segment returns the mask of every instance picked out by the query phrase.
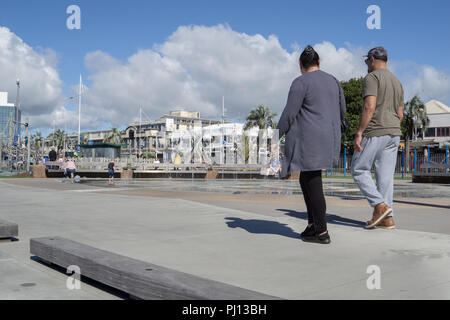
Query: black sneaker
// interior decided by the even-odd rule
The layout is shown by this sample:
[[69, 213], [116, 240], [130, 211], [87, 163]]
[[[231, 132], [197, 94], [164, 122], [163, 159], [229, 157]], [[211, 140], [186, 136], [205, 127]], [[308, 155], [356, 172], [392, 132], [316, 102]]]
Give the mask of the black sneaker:
[[330, 235], [329, 237], [328, 230], [325, 234], [319, 235], [314, 234], [313, 236], [306, 236], [302, 237], [302, 240], [306, 242], [318, 243], [323, 244], [330, 244], [331, 242]]
[[315, 229], [314, 225], [310, 226], [308, 225], [306, 229], [300, 234], [302, 238], [304, 237], [308, 237], [315, 236]]

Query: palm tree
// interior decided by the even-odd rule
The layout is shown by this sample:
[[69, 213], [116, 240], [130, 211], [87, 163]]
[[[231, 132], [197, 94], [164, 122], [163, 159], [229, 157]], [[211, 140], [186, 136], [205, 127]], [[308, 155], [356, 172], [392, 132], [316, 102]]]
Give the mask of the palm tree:
[[410, 141], [413, 137], [417, 137], [417, 128], [422, 132], [426, 131], [429, 124], [429, 118], [428, 118], [425, 106], [421, 99], [416, 94], [410, 101], [405, 104], [405, 114], [402, 126], [403, 135], [405, 140], [406, 162], [405, 164], [407, 172], [409, 172], [410, 166], [410, 155], [409, 157], [410, 149]]
[[276, 124], [273, 119], [277, 114], [271, 112], [269, 107], [262, 105], [258, 105], [255, 109], [250, 112], [246, 119], [246, 123], [243, 130], [247, 130], [253, 127], [257, 127], [260, 129], [276, 128]]
[[[80, 144], [89, 144], [89, 142], [88, 135], [84, 133], [82, 133], [80, 138], [81, 142]], [[76, 144], [78, 144], [76, 140], [75, 143]]]
[[39, 131], [36, 132], [36, 133], [31, 136], [31, 146], [34, 151], [34, 156], [36, 163], [39, 156], [40, 146], [42, 141], [43, 141], [42, 133]]
[[58, 151], [63, 148], [64, 143], [65, 133], [63, 130], [57, 129], [46, 138], [52, 140], [53, 145], [57, 147]]
[[112, 128], [111, 130], [106, 136], [103, 141], [104, 143], [121, 144], [122, 144], [123, 140], [122, 137], [122, 133], [116, 128]]

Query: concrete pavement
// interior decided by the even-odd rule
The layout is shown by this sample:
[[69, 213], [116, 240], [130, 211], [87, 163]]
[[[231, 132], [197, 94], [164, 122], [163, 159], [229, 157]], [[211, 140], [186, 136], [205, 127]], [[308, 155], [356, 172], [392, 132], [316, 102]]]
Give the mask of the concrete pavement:
[[[19, 242], [0, 241], [0, 299], [116, 299], [122, 297], [84, 283], [81, 290], [69, 290], [65, 288], [66, 274], [29, 259], [29, 238], [45, 236], [61, 236], [103, 249], [170, 268], [287, 299], [450, 299], [450, 211], [447, 206], [447, 199], [434, 199], [438, 206], [434, 207], [432, 200], [419, 205], [411, 204], [411, 199], [397, 199], [396, 210], [398, 229], [390, 231], [382, 230], [365, 230], [361, 227], [371, 212], [365, 200], [345, 200], [338, 198], [328, 198], [329, 226], [332, 244], [328, 246], [304, 243], [298, 237], [306, 226], [305, 206], [300, 195], [262, 195], [180, 191], [176, 190], [170, 194], [146, 187], [119, 187], [115, 189], [99, 186], [63, 184], [58, 180], [27, 180], [0, 180], [0, 218], [19, 223]], [[367, 267], [377, 265], [381, 270], [381, 290], [368, 290], [366, 283], [368, 278]]]

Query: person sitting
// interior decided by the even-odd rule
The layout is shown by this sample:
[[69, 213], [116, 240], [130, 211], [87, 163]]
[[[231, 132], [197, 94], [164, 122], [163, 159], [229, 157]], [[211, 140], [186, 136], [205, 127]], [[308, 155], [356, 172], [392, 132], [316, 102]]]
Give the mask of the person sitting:
[[[154, 158], [156, 159], [152, 162], [155, 164], [160, 164], [160, 162], [158, 158]], [[159, 167], [155, 166], [155, 168], [153, 169], [158, 170]]]
[[280, 174], [281, 170], [281, 164], [279, 159], [272, 157], [274, 158], [271, 158], [269, 165], [268, 175], [273, 175], [277, 176]]
[[70, 158], [66, 158], [66, 162], [65, 162], [63, 167], [64, 171], [64, 175], [67, 179], [68, 177], [72, 178], [75, 176], [76, 170], [76, 166], [74, 162]]

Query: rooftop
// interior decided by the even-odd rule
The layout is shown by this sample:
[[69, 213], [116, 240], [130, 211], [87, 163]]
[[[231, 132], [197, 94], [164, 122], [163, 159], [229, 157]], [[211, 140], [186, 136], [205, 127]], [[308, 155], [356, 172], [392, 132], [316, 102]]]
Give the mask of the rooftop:
[[432, 100], [426, 103], [425, 104], [426, 110], [428, 115], [439, 114], [445, 114], [450, 113], [450, 107], [447, 106], [441, 102], [436, 100]]
[[5, 107], [14, 107], [15, 105], [11, 103], [8, 103], [8, 92], [0, 92], [0, 106]]

